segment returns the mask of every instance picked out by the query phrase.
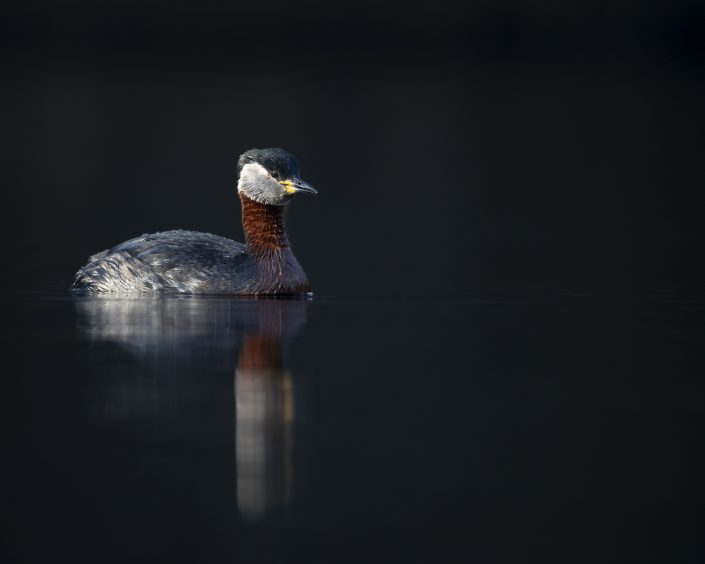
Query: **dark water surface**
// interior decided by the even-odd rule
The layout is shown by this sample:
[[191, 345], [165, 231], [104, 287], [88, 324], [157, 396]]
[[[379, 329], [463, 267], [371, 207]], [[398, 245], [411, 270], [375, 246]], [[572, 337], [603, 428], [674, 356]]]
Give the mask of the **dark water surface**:
[[5, 295], [1, 303], [6, 329], [3, 386], [6, 560], [10, 562], [290, 562], [699, 562], [705, 559], [703, 525], [705, 493], [702, 431], [705, 414], [703, 301], [661, 295], [614, 297], [552, 294], [371, 299], [317, 297], [311, 301], [204, 298], [80, 298], [60, 293]]

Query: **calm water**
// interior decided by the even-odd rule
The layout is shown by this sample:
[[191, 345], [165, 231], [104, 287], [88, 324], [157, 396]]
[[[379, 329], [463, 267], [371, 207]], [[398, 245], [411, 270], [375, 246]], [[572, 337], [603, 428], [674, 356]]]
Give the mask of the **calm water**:
[[2, 298], [5, 338], [3, 389], [6, 560], [10, 562], [256, 562], [700, 562], [705, 558], [703, 524], [705, 494], [702, 425], [705, 419], [703, 302], [665, 295], [614, 297], [560, 294], [364, 299], [315, 297], [312, 301], [174, 298], [80, 298], [60, 293], [7, 295]]

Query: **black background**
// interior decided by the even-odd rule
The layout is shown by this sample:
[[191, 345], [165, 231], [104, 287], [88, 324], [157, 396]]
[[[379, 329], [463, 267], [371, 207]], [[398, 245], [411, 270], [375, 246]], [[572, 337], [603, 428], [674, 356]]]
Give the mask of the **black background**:
[[5, 260], [3, 284], [18, 287], [66, 286], [88, 255], [145, 232], [187, 227], [242, 239], [235, 182], [237, 154], [250, 147], [282, 146], [301, 158], [304, 175], [321, 193], [291, 205], [288, 222], [296, 252], [318, 292], [459, 292], [481, 288], [635, 289], [702, 288], [701, 228], [705, 108], [702, 97], [705, 11], [697, 2], [441, 2], [341, 4], [324, 2], [194, 3], [119, 2], [3, 3], [1, 39], [3, 125], [1, 138]]
[[[703, 236], [705, 8], [698, 2], [413, 2], [351, 4], [274, 1], [239, 5], [211, 0], [187, 3], [65, 1], [58, 4], [17, 0], [0, 8], [0, 151], [2, 287], [63, 290], [90, 254], [142, 233], [175, 228], [199, 229], [243, 240], [235, 184], [237, 154], [251, 147], [282, 146], [301, 158], [304, 175], [321, 193], [294, 201], [288, 215], [291, 239], [316, 291], [306, 326], [290, 345], [287, 361], [299, 389], [295, 511], [290, 528], [249, 530], [238, 521], [234, 490], [234, 369], [244, 330], [238, 308], [287, 308], [286, 301], [190, 300], [118, 300], [92, 323], [82, 310], [104, 302], [57, 293], [2, 292], [3, 331], [2, 424], [8, 561], [206, 561], [351, 561], [484, 561], [599, 562], [693, 562], [702, 560], [703, 456]], [[105, 418], [100, 406], [124, 400], [124, 420]], [[164, 339], [150, 349], [148, 336]]]

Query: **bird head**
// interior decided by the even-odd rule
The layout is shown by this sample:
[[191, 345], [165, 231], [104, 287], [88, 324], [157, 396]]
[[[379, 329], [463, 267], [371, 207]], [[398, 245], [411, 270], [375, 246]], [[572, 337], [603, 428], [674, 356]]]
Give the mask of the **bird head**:
[[316, 194], [318, 192], [300, 177], [298, 160], [285, 150], [278, 148], [269, 148], [265, 149], [251, 149], [240, 155], [238, 162], [239, 173], [238, 184], [238, 192], [259, 203], [270, 205], [286, 205], [295, 194], [302, 193]]

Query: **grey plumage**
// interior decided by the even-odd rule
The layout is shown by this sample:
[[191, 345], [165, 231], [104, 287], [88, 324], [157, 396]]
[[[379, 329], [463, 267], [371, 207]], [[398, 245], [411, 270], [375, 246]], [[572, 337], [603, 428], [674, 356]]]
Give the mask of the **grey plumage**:
[[176, 230], [145, 235], [126, 241], [115, 247], [92, 256], [86, 265], [76, 273], [73, 288], [90, 292], [137, 292], [172, 291], [188, 293], [237, 293], [247, 287], [245, 272], [249, 259], [245, 245], [223, 237], [192, 231]]

